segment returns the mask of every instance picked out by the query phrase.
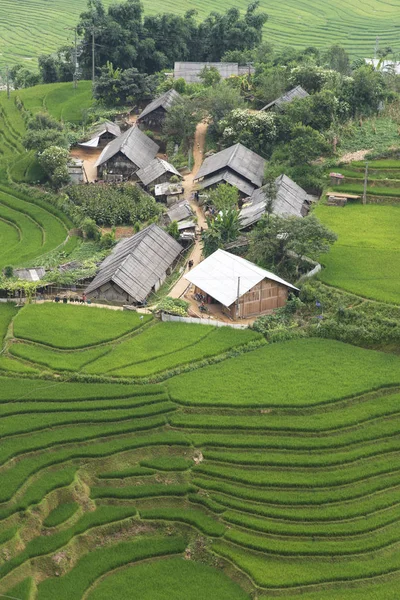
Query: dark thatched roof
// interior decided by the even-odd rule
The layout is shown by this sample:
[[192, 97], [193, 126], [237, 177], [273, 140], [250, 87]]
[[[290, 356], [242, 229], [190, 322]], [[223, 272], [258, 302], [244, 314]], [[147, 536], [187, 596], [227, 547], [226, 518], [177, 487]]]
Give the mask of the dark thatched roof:
[[292, 102], [294, 99], [306, 97], [310, 95], [299, 85], [294, 88], [283, 95], [268, 104], [261, 109], [263, 111], [267, 110], [275, 106], [279, 107], [279, 106], [283, 104]]
[[253, 184], [253, 187], [260, 187], [262, 183], [266, 161], [260, 156], [239, 143], [206, 158], [196, 176], [195, 180], [211, 176], [224, 169], [228, 169], [232, 171]]
[[167, 113], [175, 102], [183, 100], [181, 96], [176, 90], [172, 89], [166, 92], [162, 95], [150, 102], [137, 118], [138, 123], [143, 118], [159, 108], [163, 108]]
[[147, 186], [160, 177], [166, 173], [171, 173], [171, 175], [175, 175], [182, 179], [182, 176], [173, 165], [164, 160], [159, 158], [154, 158], [144, 169], [140, 169], [136, 174], [143, 184], [143, 185]]
[[141, 131], [138, 126], [133, 126], [120, 136], [108, 144], [104, 149], [95, 165], [97, 167], [105, 163], [118, 153], [122, 153], [134, 164], [141, 169], [147, 166], [156, 155], [159, 149], [158, 145]]
[[[283, 217], [289, 217], [291, 216], [302, 217], [307, 215], [311, 201], [310, 197], [305, 190], [304, 190], [288, 177], [284, 174], [275, 179], [277, 191], [277, 196], [273, 204], [273, 214]], [[248, 198], [240, 213], [241, 230], [252, 225], [262, 218], [266, 208], [267, 198], [265, 191], [265, 186], [254, 191], [250, 198]]]
[[154, 285], [165, 276], [166, 271], [171, 266], [182, 251], [182, 247], [169, 235], [157, 225], [153, 224], [133, 236], [118, 243], [110, 255], [103, 261], [95, 278], [86, 289], [86, 293], [89, 294], [108, 282], [112, 282], [117, 285], [128, 294], [138, 303], [143, 302], [151, 292]]

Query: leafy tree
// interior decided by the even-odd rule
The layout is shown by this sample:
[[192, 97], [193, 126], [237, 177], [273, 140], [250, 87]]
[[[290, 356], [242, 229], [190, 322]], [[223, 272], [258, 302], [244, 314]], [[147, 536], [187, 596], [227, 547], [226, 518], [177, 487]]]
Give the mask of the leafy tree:
[[265, 211], [266, 217], [268, 221], [274, 210], [274, 205], [277, 198], [277, 192], [278, 192], [277, 188], [275, 174], [267, 172], [263, 188], [265, 194], [266, 200]]
[[215, 218], [207, 217], [207, 229], [204, 230], [202, 234], [203, 252], [206, 257], [214, 253], [217, 249], [222, 248], [228, 243], [233, 241], [238, 238], [240, 225], [239, 218], [239, 214], [237, 210], [231, 208], [218, 212]]
[[28, 150], [35, 150], [38, 155], [49, 147], [54, 146], [65, 148], [69, 146], [67, 138], [63, 133], [55, 129], [46, 129], [36, 130], [28, 129], [23, 139], [23, 145]]
[[222, 134], [223, 145], [226, 147], [239, 142], [255, 152], [269, 158], [277, 139], [278, 132], [276, 122], [276, 114], [269, 112], [257, 112], [241, 109], [237, 109], [232, 111], [221, 121], [220, 126]]
[[354, 114], [370, 115], [376, 113], [379, 109], [381, 104], [385, 97], [385, 85], [383, 75], [380, 71], [375, 71], [371, 65], [365, 65], [355, 71], [353, 76], [354, 80], [353, 89], [353, 106]]
[[304, 257], [317, 260], [321, 254], [329, 251], [330, 247], [336, 240], [337, 236], [318, 220], [315, 215], [305, 217], [292, 217], [288, 219], [276, 216], [272, 218], [264, 216], [250, 234], [248, 258], [263, 267], [268, 268], [279, 275], [290, 278], [298, 276], [300, 267]]
[[69, 158], [69, 152], [65, 148], [54, 146], [50, 146], [37, 156], [40, 165], [54, 188], [58, 189], [63, 185], [69, 183], [70, 178], [67, 166]]
[[306, 64], [295, 67], [291, 69], [289, 77], [289, 83], [293, 86], [301, 85], [309, 94], [321, 91], [323, 87], [327, 87], [330, 89], [336, 89], [340, 84], [340, 74], [336, 71], [331, 69], [327, 69], [315, 65]]
[[343, 75], [349, 75], [351, 72], [350, 58], [345, 49], [336, 43], [329, 48], [323, 56], [323, 60], [327, 67], [336, 71]]
[[243, 106], [244, 102], [239, 90], [231, 87], [224, 81], [207, 90], [202, 96], [201, 101], [205, 111], [207, 112], [212, 122], [210, 128], [210, 133], [213, 135], [220, 136], [225, 126], [221, 121], [230, 114], [230, 112]]
[[57, 82], [59, 77], [58, 68], [58, 63], [57, 58], [53, 55], [39, 55], [38, 62], [39, 70], [43, 83], [53, 83]]
[[100, 239], [100, 232], [94, 220], [90, 218], [86, 218], [82, 223], [81, 227], [84, 234], [87, 239], [96, 241]]
[[292, 129], [292, 139], [288, 145], [287, 149], [289, 161], [292, 165], [309, 164], [314, 160], [322, 155], [330, 152], [330, 147], [322, 134], [311, 127], [298, 124]]
[[210, 67], [206, 66], [200, 71], [199, 77], [203, 84], [207, 87], [213, 87], [221, 81], [221, 76], [217, 68], [213, 66]]
[[184, 146], [187, 150], [194, 137], [197, 124], [201, 121], [204, 115], [200, 109], [197, 102], [187, 97], [183, 97], [180, 101], [174, 103], [165, 117], [162, 130], [165, 135], [176, 143]]
[[34, 86], [40, 83], [40, 75], [31, 71], [21, 64], [17, 64], [11, 68], [9, 73], [14, 89], [26, 88]]
[[157, 78], [143, 73], [139, 73], [136, 68], [131, 68], [124, 70], [114, 67], [112, 63], [108, 62], [101, 70], [100, 76], [96, 81], [94, 92], [95, 98], [102, 101], [106, 105], [110, 106], [121, 105], [125, 105], [128, 103], [136, 103], [145, 99], [149, 99], [154, 95], [157, 84]]
[[239, 195], [238, 190], [234, 187], [228, 184], [219, 184], [217, 188], [209, 193], [209, 202], [219, 211], [223, 211], [231, 209], [235, 209], [238, 207]]

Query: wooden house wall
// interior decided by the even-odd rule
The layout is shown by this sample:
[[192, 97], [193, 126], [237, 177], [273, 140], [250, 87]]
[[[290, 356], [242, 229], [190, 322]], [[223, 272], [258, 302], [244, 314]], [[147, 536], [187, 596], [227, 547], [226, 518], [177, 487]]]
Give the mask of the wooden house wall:
[[98, 147], [100, 148], [104, 148], [109, 142], [115, 139], [115, 135], [107, 131], [100, 136], [99, 141]]
[[127, 304], [133, 303], [134, 299], [117, 285], [111, 281], [110, 281], [90, 292], [89, 297], [95, 299], [100, 299], [105, 300], [111, 302], [115, 302]]
[[257, 315], [269, 314], [274, 310], [285, 305], [288, 295], [288, 288], [272, 280], [264, 279], [245, 294], [239, 298], [239, 306], [236, 317], [236, 303], [229, 307], [232, 318], [245, 318]]
[[105, 163], [104, 163], [98, 167], [98, 176], [102, 177], [105, 172], [123, 175], [124, 178], [133, 178], [137, 170], [138, 172], [139, 167], [129, 160], [126, 156], [121, 153], [117, 153], [116, 155], [112, 157]]
[[146, 128], [154, 130], [160, 130], [163, 124], [166, 115], [166, 111], [163, 107], [159, 107], [151, 112], [140, 119], [139, 123], [142, 129]]

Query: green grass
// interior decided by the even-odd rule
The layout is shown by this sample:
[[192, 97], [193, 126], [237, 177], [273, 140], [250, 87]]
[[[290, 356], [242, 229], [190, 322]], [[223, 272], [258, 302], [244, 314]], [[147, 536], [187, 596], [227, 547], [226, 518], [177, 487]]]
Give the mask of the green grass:
[[[334, 341], [317, 339], [307, 339], [287, 342], [262, 348], [222, 363], [175, 377], [167, 381], [172, 398], [185, 405], [213, 406], [241, 406], [252, 407], [263, 406], [300, 407], [326, 403], [390, 383], [400, 383], [400, 359], [394, 356], [357, 348]], [[356, 380], [353, 373], [357, 373]]]
[[219, 537], [225, 534], [225, 526], [221, 523], [218, 522], [198, 509], [187, 509], [179, 508], [175, 509], [171, 508], [156, 508], [152, 509], [143, 509], [139, 511], [142, 519], [161, 520], [186, 523], [196, 528], [206, 535], [213, 537]]
[[88, 600], [106, 600], [113, 596], [127, 599], [133, 589], [140, 600], [170, 600], [173, 594], [174, 600], [245, 600], [250, 598], [238, 585], [231, 581], [221, 572], [207, 565], [191, 561], [185, 561], [181, 558], [171, 558], [171, 559], [132, 566], [114, 574], [110, 574], [104, 581], [100, 582], [88, 596]]
[[89, 108], [93, 104], [91, 84], [91, 81], [81, 81], [75, 91], [72, 82], [41, 85], [30, 88], [19, 90], [13, 94], [21, 100], [25, 109], [34, 112], [47, 112], [58, 120], [68, 121], [77, 123], [81, 121], [83, 116], [83, 111]]
[[76, 348], [82, 348], [110, 341], [137, 329], [152, 317], [146, 314], [141, 322], [138, 313], [130, 311], [117, 311], [83, 305], [76, 306], [53, 303], [45, 303], [39, 305], [29, 304], [21, 310], [14, 322], [14, 331], [15, 337], [45, 344], [52, 347], [69, 349]]
[[44, 527], [55, 527], [65, 522], [75, 514], [79, 507], [76, 503], [64, 503], [53, 509], [43, 522]]
[[80, 351], [81, 352], [58, 352], [54, 349], [50, 349], [32, 344], [14, 343], [10, 348], [10, 352], [13, 356], [27, 360], [49, 368], [56, 371], [80, 371], [86, 364], [95, 360], [109, 352], [108, 347], [103, 347]]
[[1, 346], [11, 321], [16, 315], [18, 311], [18, 309], [14, 303], [10, 303], [1, 303], [0, 306], [0, 346]]
[[326, 225], [338, 234], [338, 239], [328, 254], [321, 257], [324, 268], [320, 276], [324, 282], [362, 296], [386, 302], [400, 303], [400, 243], [398, 233], [400, 225], [400, 205], [390, 206], [349, 204], [343, 208], [332, 207], [320, 204], [315, 209], [316, 216]]
[[[384, 152], [394, 147], [398, 147], [399, 143], [398, 124], [389, 116], [368, 118], [363, 121], [361, 127], [358, 121], [354, 121], [353, 125], [347, 132], [342, 135], [340, 142], [339, 151], [342, 155], [348, 152], [356, 152], [360, 150], [367, 150], [376, 153]], [[372, 51], [370, 47], [365, 56], [372, 56]], [[371, 161], [371, 167], [375, 168], [375, 161]], [[365, 166], [365, 161], [360, 161], [361, 166]], [[374, 10], [371, 4], [370, 9]], [[353, 163], [356, 167], [358, 163]]]
[[18, 600], [31, 600], [32, 596], [33, 590], [35, 586], [32, 578], [26, 578], [20, 583], [15, 586], [11, 589], [7, 590], [7, 596], [10, 598], [18, 598]]

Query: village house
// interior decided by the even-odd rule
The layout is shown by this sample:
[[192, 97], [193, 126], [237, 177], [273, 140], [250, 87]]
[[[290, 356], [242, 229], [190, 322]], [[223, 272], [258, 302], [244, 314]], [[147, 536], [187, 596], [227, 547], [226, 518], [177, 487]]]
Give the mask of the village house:
[[98, 169], [98, 174], [99, 178], [111, 180], [117, 177], [125, 179], [130, 179], [137, 180], [137, 171], [146, 167], [155, 157], [159, 149], [158, 145], [141, 131], [138, 126], [133, 126], [120, 136], [112, 141], [105, 147], [95, 165]]
[[86, 295], [90, 298], [125, 304], [143, 304], [150, 293], [158, 290], [174, 267], [183, 249], [181, 245], [156, 224], [152, 224], [131, 237], [120, 241], [115, 247], [110, 255], [101, 263], [98, 273], [85, 291]]
[[285, 93], [285, 94], [269, 103], [260, 110], [265, 111], [274, 108], [279, 108], [283, 105], [291, 102], [296, 99], [300, 99], [309, 96], [309, 95], [300, 85]]
[[159, 97], [155, 99], [149, 104], [146, 107], [140, 114], [137, 119], [138, 124], [149, 129], [156, 130], [160, 130], [164, 121], [166, 115], [169, 111], [173, 104], [182, 100], [181, 95], [173, 89], [169, 90]]
[[184, 192], [182, 182], [177, 183], [169, 182], [165, 182], [167, 183], [156, 184], [154, 190], [154, 194], [157, 201], [164, 202], [169, 206], [174, 205], [178, 200], [179, 202], [180, 197]]
[[239, 143], [238, 143], [215, 154], [205, 159], [201, 167], [196, 176], [195, 181], [199, 181], [199, 185], [202, 189], [213, 188], [222, 183], [226, 183], [237, 188], [242, 197], [249, 197], [257, 188], [261, 187], [263, 179], [266, 161], [260, 156]]
[[180, 181], [184, 178], [175, 167], [164, 159], [154, 158], [146, 167], [137, 171], [136, 176], [140, 180], [144, 187], [153, 187], [159, 184], [171, 182], [170, 181], [173, 176]]
[[249, 318], [271, 313], [274, 309], [284, 306], [291, 291], [296, 292], [297, 288], [271, 272], [267, 271], [240, 257], [219, 249], [187, 273], [185, 277], [194, 287], [194, 292], [201, 294], [206, 299], [206, 303], [219, 304], [223, 314], [234, 320], [238, 319]]
[[87, 141], [79, 143], [79, 147], [80, 146], [91, 149], [100, 148], [105, 147], [108, 143], [121, 135], [121, 131], [120, 126], [116, 124], [109, 121], [105, 121], [97, 126], [95, 128], [90, 134], [90, 139]]
[[195, 240], [196, 232], [196, 220], [189, 202], [185, 200], [172, 206], [165, 214], [165, 221], [168, 226], [173, 222], [177, 222], [177, 225], [179, 233], [179, 240], [183, 242], [192, 242]]
[[254, 74], [255, 70], [251, 65], [245, 66], [241, 66], [237, 63], [229, 62], [175, 62], [174, 67], [174, 79], [178, 79], [183, 78], [186, 83], [198, 83], [202, 81], [199, 76], [202, 70], [206, 67], [210, 68], [211, 67], [216, 68], [223, 80], [233, 76], [241, 76], [247, 74]]
[[[283, 174], [275, 179], [276, 191], [276, 197], [273, 202], [272, 207], [272, 214], [285, 218], [293, 216], [299, 217], [303, 217], [307, 215], [310, 209], [312, 198], [309, 194], [286, 175]], [[265, 213], [268, 199], [265, 187], [261, 187], [253, 192], [251, 196], [245, 200], [239, 215], [241, 229], [246, 229], [252, 226], [260, 220]]]

